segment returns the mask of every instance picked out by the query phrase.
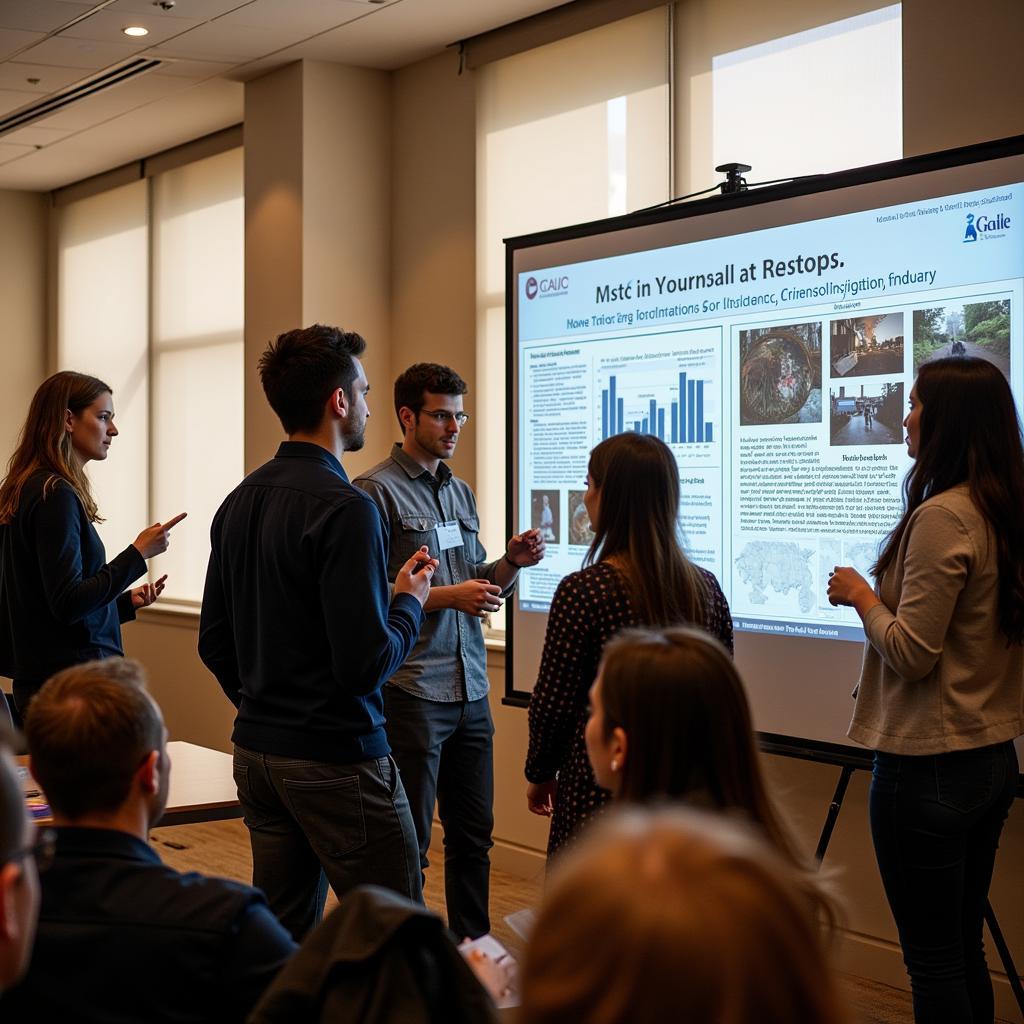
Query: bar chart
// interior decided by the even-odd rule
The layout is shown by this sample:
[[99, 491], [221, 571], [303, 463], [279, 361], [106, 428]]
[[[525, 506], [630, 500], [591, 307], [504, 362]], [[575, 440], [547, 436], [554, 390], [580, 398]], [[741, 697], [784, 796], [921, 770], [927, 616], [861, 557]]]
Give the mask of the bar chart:
[[[715, 439], [714, 424], [710, 414], [710, 403], [706, 403], [705, 387], [713, 382], [684, 371], [661, 373], [656, 381], [637, 379], [640, 375], [621, 371], [608, 374], [607, 383], [601, 390], [601, 439], [629, 431], [653, 435], [670, 444], [694, 444], [711, 442]], [[667, 384], [664, 379], [675, 376], [675, 380]]]

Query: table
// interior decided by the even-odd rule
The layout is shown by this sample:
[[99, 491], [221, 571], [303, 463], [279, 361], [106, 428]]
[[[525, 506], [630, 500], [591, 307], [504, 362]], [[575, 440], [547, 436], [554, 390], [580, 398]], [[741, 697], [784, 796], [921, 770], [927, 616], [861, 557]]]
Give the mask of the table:
[[[170, 781], [167, 807], [163, 816], [153, 827], [160, 827], [230, 819], [242, 816], [232, 772], [232, 755], [183, 741], [170, 741], [167, 746], [171, 764]], [[37, 789], [35, 781], [26, 773], [23, 783], [27, 794]], [[20, 766], [26, 766], [28, 758], [22, 757], [17, 759]], [[38, 823], [47, 824], [50, 818], [35, 818]]]

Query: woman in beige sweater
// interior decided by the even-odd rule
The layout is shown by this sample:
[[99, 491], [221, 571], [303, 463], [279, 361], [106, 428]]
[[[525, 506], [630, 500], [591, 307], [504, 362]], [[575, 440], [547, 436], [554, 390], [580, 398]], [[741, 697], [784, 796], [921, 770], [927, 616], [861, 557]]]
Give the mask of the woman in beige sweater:
[[916, 1024], [992, 1022], [993, 996], [984, 954], [982, 924], [999, 838], [1017, 785], [1018, 766], [1012, 739], [1024, 733], [1024, 459], [1020, 425], [1009, 386], [998, 368], [981, 359], [944, 359], [923, 365], [911, 394], [906, 426], [908, 453], [915, 461], [904, 484], [905, 510], [873, 567], [876, 589], [850, 567], [836, 567], [827, 590], [831, 603], [854, 606], [863, 621], [867, 640], [850, 737], [876, 750], [869, 808], [872, 834], [880, 871], [899, 934], [911, 983]]

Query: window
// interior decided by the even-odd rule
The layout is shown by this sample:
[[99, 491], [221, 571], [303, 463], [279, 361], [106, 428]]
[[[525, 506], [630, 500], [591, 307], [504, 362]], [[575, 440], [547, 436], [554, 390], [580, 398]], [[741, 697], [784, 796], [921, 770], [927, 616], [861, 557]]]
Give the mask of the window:
[[124, 549], [145, 526], [186, 510], [190, 516], [175, 529], [169, 551], [151, 562], [151, 578], [168, 573], [165, 599], [199, 604], [209, 550], [209, 523], [221, 499], [243, 476], [243, 220], [242, 151], [236, 148], [67, 205], [58, 213], [58, 366], [99, 376], [113, 387], [117, 426], [121, 431], [106, 462], [90, 464], [91, 475], [104, 522], [98, 528], [110, 555]]
[[[505, 237], [614, 215], [663, 201], [669, 197], [669, 120], [666, 10], [648, 12], [484, 66], [478, 74], [477, 137], [477, 395], [482, 407], [505, 408]], [[505, 422], [497, 417], [490, 423], [486, 444], [478, 447], [477, 484], [483, 541], [491, 554], [502, 551], [505, 543]], [[503, 612], [494, 620], [494, 627], [503, 627]]]

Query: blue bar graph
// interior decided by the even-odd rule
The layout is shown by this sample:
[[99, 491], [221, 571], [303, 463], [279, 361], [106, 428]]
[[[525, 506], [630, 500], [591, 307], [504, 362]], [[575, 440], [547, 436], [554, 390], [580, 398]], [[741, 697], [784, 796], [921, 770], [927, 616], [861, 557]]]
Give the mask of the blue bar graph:
[[616, 374], [609, 374], [607, 387], [601, 390], [601, 435], [603, 439], [630, 429], [638, 433], [651, 434], [666, 442], [677, 444], [707, 443], [713, 441], [713, 426], [711, 420], [705, 420], [704, 395], [705, 380], [688, 378], [687, 373], [681, 371], [678, 375], [678, 399], [670, 401], [667, 409], [656, 398], [645, 396], [641, 405], [632, 405], [630, 413], [633, 418], [628, 427], [625, 415], [625, 397], [620, 394], [619, 381]]

